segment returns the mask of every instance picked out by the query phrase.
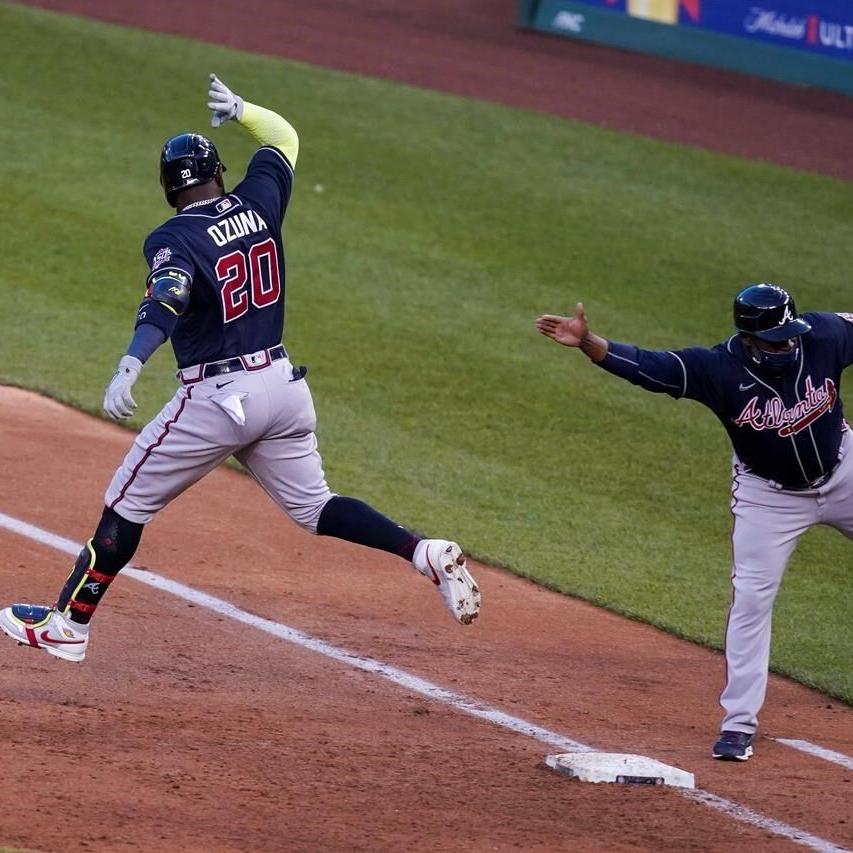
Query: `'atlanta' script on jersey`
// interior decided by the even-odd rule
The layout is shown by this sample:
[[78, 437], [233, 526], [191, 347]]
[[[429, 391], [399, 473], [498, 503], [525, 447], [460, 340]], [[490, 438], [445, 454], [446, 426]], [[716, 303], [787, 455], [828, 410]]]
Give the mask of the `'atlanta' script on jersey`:
[[221, 247], [232, 241], [237, 240], [250, 234], [257, 233], [262, 230], [267, 230], [267, 224], [256, 211], [246, 210], [230, 216], [207, 228], [207, 232], [217, 245]]
[[829, 377], [818, 388], [814, 387], [811, 376], [807, 376], [805, 382], [805, 398], [794, 405], [786, 408], [781, 398], [775, 397], [765, 402], [763, 409], [759, 407], [757, 395], [751, 398], [735, 421], [736, 426], [749, 426], [758, 431], [770, 429], [777, 430], [780, 437], [788, 437], [799, 433], [827, 412], [832, 411], [838, 398], [837, 386]]

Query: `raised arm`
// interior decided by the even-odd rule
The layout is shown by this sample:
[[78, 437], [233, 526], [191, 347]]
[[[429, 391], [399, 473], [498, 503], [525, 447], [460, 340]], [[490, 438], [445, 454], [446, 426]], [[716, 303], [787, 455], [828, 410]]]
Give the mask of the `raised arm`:
[[211, 72], [208, 96], [208, 108], [212, 111], [211, 126], [217, 127], [229, 120], [235, 120], [247, 129], [261, 145], [272, 146], [279, 149], [294, 167], [298, 156], [299, 142], [296, 130], [281, 116], [273, 111], [245, 101], [233, 92]]

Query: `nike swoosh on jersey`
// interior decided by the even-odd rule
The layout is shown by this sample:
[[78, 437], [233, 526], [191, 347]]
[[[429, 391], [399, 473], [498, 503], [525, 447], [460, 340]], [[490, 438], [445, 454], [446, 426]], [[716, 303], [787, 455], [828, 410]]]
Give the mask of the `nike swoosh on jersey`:
[[231, 380], [226, 382], [220, 383], [216, 383], [216, 389], [220, 389], [230, 384], [231, 384], [236, 380]]
[[757, 383], [753, 382], [749, 384], [740, 384], [739, 386], [739, 390], [741, 391], [745, 391], [753, 387], [753, 386]]

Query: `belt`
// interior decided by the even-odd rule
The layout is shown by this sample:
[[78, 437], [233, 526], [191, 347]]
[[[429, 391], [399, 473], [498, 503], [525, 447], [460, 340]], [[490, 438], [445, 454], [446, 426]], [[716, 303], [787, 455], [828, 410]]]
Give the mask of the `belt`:
[[185, 385], [197, 383], [206, 379], [234, 372], [260, 370], [267, 367], [274, 361], [287, 358], [287, 353], [282, 344], [268, 349], [217, 361], [204, 363], [180, 369], [177, 373], [177, 377]]
[[831, 478], [837, 469], [841, 461], [840, 457], [833, 466], [832, 469], [821, 476], [810, 482], [805, 484], [790, 485], [784, 484], [771, 480], [768, 481], [772, 487], [778, 490], [791, 491], [797, 492], [815, 490], [826, 484]]
[[800, 492], [801, 491], [808, 491], [817, 489], [824, 485], [831, 477], [838, 465], [835, 465], [832, 470], [813, 481], [804, 485], [787, 485], [779, 483], [775, 481], [769, 481], [773, 487], [779, 490]]
[[842, 437], [837, 458], [835, 463], [829, 471], [818, 478], [806, 484], [786, 485], [770, 480], [770, 485], [779, 490], [792, 491], [797, 492], [815, 490], [826, 484], [831, 478], [838, 468], [850, 448], [851, 435], [849, 427], [845, 420], [842, 430]]

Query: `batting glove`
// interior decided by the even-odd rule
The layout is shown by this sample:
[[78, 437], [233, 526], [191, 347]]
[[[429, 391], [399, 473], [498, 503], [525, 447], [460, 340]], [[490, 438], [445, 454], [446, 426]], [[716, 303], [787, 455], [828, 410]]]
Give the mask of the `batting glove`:
[[207, 106], [212, 111], [211, 126], [217, 127], [229, 120], [242, 118], [243, 110], [243, 99], [235, 94], [211, 72], [210, 77]]
[[130, 417], [137, 406], [131, 394], [131, 388], [139, 377], [143, 364], [139, 359], [126, 354], [119, 362], [117, 369], [106, 390], [103, 406], [106, 413], [113, 419], [117, 421]]

